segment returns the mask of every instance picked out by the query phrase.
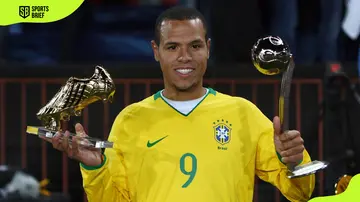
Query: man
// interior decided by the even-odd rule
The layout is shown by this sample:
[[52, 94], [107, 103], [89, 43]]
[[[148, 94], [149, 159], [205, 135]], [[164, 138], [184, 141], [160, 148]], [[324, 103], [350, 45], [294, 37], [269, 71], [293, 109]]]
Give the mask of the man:
[[353, 61], [358, 63], [358, 73], [360, 76], [360, 36], [359, 38], [360, 32], [360, 14], [358, 11], [358, 9], [360, 5], [360, 1], [358, 0], [350, 0], [346, 1], [346, 6], [344, 18], [342, 22], [342, 36], [341, 41], [343, 45], [343, 56], [342, 60], [345, 61]]
[[339, 54], [338, 41], [339, 33], [341, 29], [342, 9], [343, 0], [320, 0], [316, 1], [310, 0], [271, 0], [269, 6], [271, 9], [271, 18], [270, 33], [273, 35], [278, 36], [287, 41], [293, 54], [296, 55], [294, 62], [311, 65], [316, 64], [319, 59], [319, 63], [327, 63], [335, 61], [338, 61], [338, 52]]
[[[304, 147], [299, 131], [289, 131], [285, 134], [280, 134], [279, 118], [275, 117], [273, 123], [267, 119], [255, 105], [244, 99], [223, 94], [212, 89], [203, 87], [203, 76], [206, 70], [211, 40], [207, 38], [205, 20], [198, 11], [188, 8], [174, 7], [161, 14], [156, 23], [155, 38], [151, 43], [155, 58], [160, 64], [164, 80], [164, 89], [150, 97], [126, 107], [115, 119], [108, 140], [114, 142], [116, 148], [105, 150], [103, 155], [100, 150], [91, 151], [79, 148], [73, 140], [70, 147], [66, 140], [69, 134], [67, 131], [62, 142], [58, 135], [52, 141], [54, 147], [80, 162], [84, 188], [90, 202], [110, 201], [115, 202], [133, 201], [149, 202], [204, 201], [209, 202], [252, 201], [255, 175], [279, 188], [286, 198], [292, 201], [307, 201], [311, 195], [314, 188], [314, 175], [296, 179], [288, 179], [286, 175], [286, 164], [308, 163], [310, 158]], [[81, 136], [86, 136], [82, 125], [76, 124], [76, 132]]]
[[360, 1], [356, 0], [348, 0], [347, 3], [347, 8], [345, 13], [345, 17], [342, 23], [342, 29], [350, 39], [355, 40], [357, 39], [360, 33], [360, 13], [355, 9], [360, 7]]

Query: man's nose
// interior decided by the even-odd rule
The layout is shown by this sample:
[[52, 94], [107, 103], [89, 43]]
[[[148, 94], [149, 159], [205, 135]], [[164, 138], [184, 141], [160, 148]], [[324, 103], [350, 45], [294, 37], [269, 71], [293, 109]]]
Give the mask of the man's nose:
[[187, 48], [181, 48], [180, 51], [178, 59], [179, 61], [184, 62], [191, 60], [192, 58], [191, 54]]

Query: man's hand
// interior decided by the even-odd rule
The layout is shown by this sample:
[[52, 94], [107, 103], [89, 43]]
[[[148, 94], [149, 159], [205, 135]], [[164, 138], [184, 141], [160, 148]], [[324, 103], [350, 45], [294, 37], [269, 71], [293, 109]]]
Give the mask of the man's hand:
[[281, 133], [281, 126], [279, 117], [275, 116], [273, 120], [274, 134], [274, 142], [277, 153], [281, 155], [282, 159], [281, 160], [284, 164], [291, 165], [297, 165], [302, 161], [303, 157], [303, 152], [305, 148], [304, 146], [304, 142], [299, 131], [294, 130], [284, 131], [284, 133]]
[[[50, 138], [40, 137], [43, 139], [51, 143], [52, 143], [53, 147], [56, 149], [65, 153], [71, 158], [76, 160], [88, 166], [97, 166], [101, 164], [102, 162], [102, 156], [101, 151], [100, 149], [90, 148], [81, 147], [77, 142], [78, 142], [79, 137], [87, 137], [87, 134], [86, 134], [82, 125], [78, 123], [75, 127], [76, 133], [77, 135], [73, 137], [69, 137], [69, 131], [66, 131], [63, 135], [58, 132], [53, 138], [49, 139]], [[69, 141], [71, 138], [71, 142]]]

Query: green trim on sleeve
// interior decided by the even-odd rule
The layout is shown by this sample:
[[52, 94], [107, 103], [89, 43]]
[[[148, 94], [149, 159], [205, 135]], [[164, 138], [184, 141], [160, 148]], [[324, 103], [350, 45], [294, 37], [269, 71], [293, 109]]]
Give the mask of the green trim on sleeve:
[[100, 168], [105, 164], [107, 159], [105, 154], [101, 154], [104, 156], [104, 160], [103, 161], [100, 165], [94, 166], [88, 166], [84, 164], [80, 163], [80, 166], [85, 169], [88, 170], [95, 170]]

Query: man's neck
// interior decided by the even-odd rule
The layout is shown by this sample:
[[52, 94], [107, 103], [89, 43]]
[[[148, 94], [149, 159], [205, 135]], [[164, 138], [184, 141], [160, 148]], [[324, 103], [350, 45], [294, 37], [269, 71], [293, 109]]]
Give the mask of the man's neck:
[[202, 87], [198, 89], [193, 91], [182, 91], [172, 90], [165, 88], [162, 94], [165, 97], [168, 99], [176, 101], [185, 101], [197, 99], [205, 95], [206, 91], [207, 92], [206, 88]]

